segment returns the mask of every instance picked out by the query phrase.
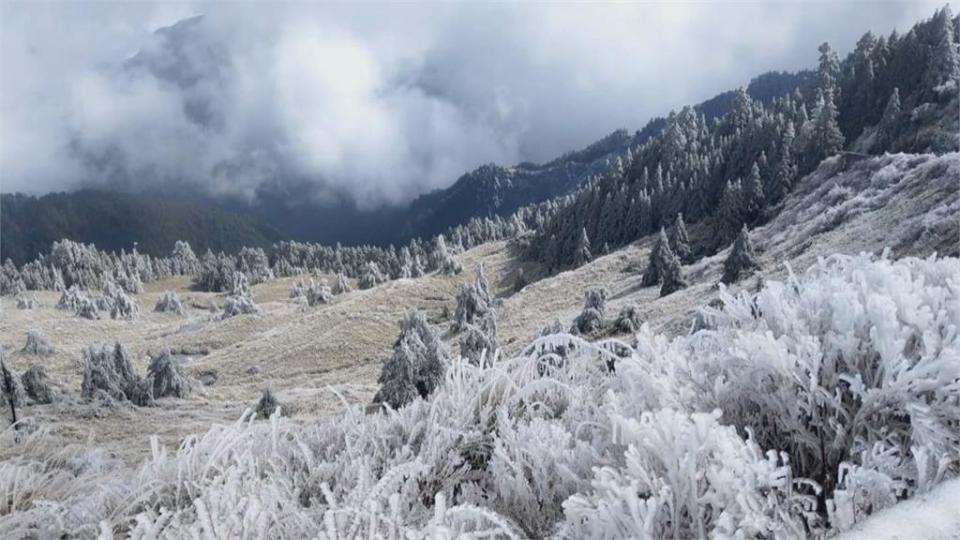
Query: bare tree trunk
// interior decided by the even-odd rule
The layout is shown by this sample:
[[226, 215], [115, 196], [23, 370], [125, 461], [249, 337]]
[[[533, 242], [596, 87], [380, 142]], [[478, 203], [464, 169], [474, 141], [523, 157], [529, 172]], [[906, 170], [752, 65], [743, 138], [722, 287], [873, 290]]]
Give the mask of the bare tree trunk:
[[17, 422], [18, 421], [15, 401], [16, 399], [15, 393], [16, 391], [14, 384], [13, 376], [7, 368], [4, 361], [0, 357], [0, 375], [2, 375], [2, 382], [4, 390], [11, 412], [12, 424], [14, 425], [14, 429], [18, 429]]

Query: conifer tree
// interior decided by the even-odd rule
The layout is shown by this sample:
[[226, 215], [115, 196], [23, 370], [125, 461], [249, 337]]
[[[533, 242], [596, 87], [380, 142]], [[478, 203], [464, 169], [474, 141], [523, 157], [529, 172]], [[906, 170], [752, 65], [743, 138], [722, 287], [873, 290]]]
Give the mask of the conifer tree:
[[664, 229], [661, 227], [659, 235], [650, 254], [648, 265], [644, 273], [641, 284], [645, 287], [653, 286], [661, 282], [664, 262], [669, 258], [674, 257], [670, 247], [669, 240]]
[[810, 136], [805, 154], [805, 164], [804, 171], [812, 171], [824, 159], [837, 153], [843, 149], [844, 138], [837, 123], [837, 112], [832, 91], [818, 96], [817, 104], [811, 122]]
[[660, 292], [661, 297], [668, 295], [687, 286], [688, 284], [682, 270], [680, 260], [671, 252], [667, 251], [664, 255], [661, 268], [662, 282]]
[[393, 354], [384, 361], [378, 382], [382, 385], [374, 398], [374, 403], [385, 403], [395, 409], [407, 404], [418, 397], [426, 398], [441, 382], [449, 360], [449, 355], [444, 345], [430, 327], [422, 312], [410, 312], [400, 323], [400, 334], [394, 346]]
[[928, 96], [934, 98], [940, 93], [946, 90], [955, 92], [960, 76], [960, 62], [954, 37], [954, 21], [949, 6], [945, 6], [936, 13], [932, 21], [934, 42], [923, 78], [923, 85]]
[[732, 246], [729, 254], [724, 263], [724, 270], [722, 280], [723, 283], [731, 284], [739, 280], [743, 275], [751, 270], [759, 268], [754, 251], [751, 245], [747, 227], [744, 225]]
[[743, 186], [743, 198], [746, 212], [748, 219], [753, 220], [758, 216], [764, 205], [765, 201], [763, 183], [758, 165], [755, 161], [751, 167], [750, 173], [747, 178]]
[[575, 265], [580, 266], [589, 262], [592, 260], [591, 247], [590, 241], [585, 228], [581, 228], [581, 233], [579, 237], [577, 250], [575, 257]]
[[692, 262], [692, 252], [689, 243], [689, 239], [682, 213], [677, 213], [673, 226], [670, 231], [669, 241], [672, 250], [680, 259], [682, 263], [687, 264]]
[[766, 194], [770, 203], [775, 204], [782, 200], [791, 189], [795, 180], [797, 173], [797, 166], [792, 148], [792, 146], [795, 136], [794, 127], [792, 122], [788, 122], [783, 134], [781, 144], [782, 154], [772, 178], [770, 189], [766, 190]]
[[837, 82], [840, 75], [840, 67], [838, 55], [831, 47], [828, 42], [823, 42], [818, 48], [820, 55], [818, 73], [817, 90], [822, 94], [832, 93], [835, 97], [838, 93], [838, 87]]
[[898, 88], [895, 87], [888, 101], [882, 117], [878, 124], [873, 146], [873, 150], [878, 152], [883, 151], [889, 151], [897, 135], [899, 119], [900, 119], [901, 108]]

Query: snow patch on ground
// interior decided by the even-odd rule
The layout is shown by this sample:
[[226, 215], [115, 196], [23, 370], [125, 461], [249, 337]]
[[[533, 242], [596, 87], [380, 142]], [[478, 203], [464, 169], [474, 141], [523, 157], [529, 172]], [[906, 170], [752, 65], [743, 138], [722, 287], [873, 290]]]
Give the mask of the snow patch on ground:
[[924, 540], [960, 540], [960, 479], [954, 479], [941, 484], [929, 492], [900, 503], [873, 516], [846, 533], [839, 536], [837, 540], [914, 540], [922, 538]]

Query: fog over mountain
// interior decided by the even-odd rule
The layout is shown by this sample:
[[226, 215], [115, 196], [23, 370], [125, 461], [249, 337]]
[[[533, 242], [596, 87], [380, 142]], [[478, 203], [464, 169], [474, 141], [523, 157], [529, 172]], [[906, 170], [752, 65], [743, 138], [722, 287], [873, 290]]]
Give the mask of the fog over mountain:
[[1, 191], [37, 194], [81, 187], [198, 193], [254, 200], [260, 186], [293, 186], [300, 197], [307, 185], [317, 201], [352, 200], [363, 208], [410, 201], [421, 193], [448, 186], [465, 172], [485, 163], [542, 162], [588, 144], [619, 127], [638, 128], [649, 118], [747, 82], [753, 76], [769, 69], [799, 69], [816, 65], [815, 42], [829, 40], [839, 51], [847, 51], [866, 27], [883, 33], [905, 26], [935, 9], [936, 2], [831, 3], [691, 5], [669, 11], [661, 4], [629, 6], [489, 6], [449, 4], [427, 6], [179, 3], [97, 4], [4, 3], [2, 22]]

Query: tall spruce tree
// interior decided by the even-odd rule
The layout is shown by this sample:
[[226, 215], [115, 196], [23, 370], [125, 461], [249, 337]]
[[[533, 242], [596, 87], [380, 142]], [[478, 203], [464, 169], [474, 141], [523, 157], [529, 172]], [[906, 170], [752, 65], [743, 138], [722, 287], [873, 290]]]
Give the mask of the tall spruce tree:
[[813, 117], [810, 121], [812, 125], [805, 155], [805, 172], [815, 169], [822, 160], [841, 151], [844, 143], [844, 137], [837, 123], [837, 110], [832, 92], [828, 91], [818, 97]]
[[671, 252], [667, 251], [664, 255], [664, 259], [661, 264], [661, 268], [662, 282], [660, 292], [661, 297], [668, 295], [688, 286], [685, 276], [684, 276], [679, 258]]
[[682, 213], [677, 213], [673, 226], [670, 231], [669, 241], [672, 251], [678, 256], [682, 263], [687, 264], [692, 262], [692, 251], [689, 244], [689, 239]]
[[744, 225], [734, 242], [727, 258], [724, 263], [724, 269], [722, 282], [729, 284], [737, 282], [743, 275], [752, 270], [759, 268], [756, 256], [752, 248], [747, 227]]
[[878, 124], [873, 146], [874, 152], [880, 152], [893, 150], [892, 146], [896, 138], [899, 127], [901, 108], [899, 90], [895, 87], [888, 100], [882, 118]]
[[647, 267], [642, 278], [642, 286], [647, 287], [660, 283], [662, 279], [663, 265], [666, 260], [675, 256], [672, 252], [665, 230], [661, 227], [659, 235], [650, 254]]
[[591, 261], [593, 257], [591, 251], [591, 244], [585, 227], [581, 229], [578, 241], [578, 246], [576, 252], [575, 265], [580, 266]]

